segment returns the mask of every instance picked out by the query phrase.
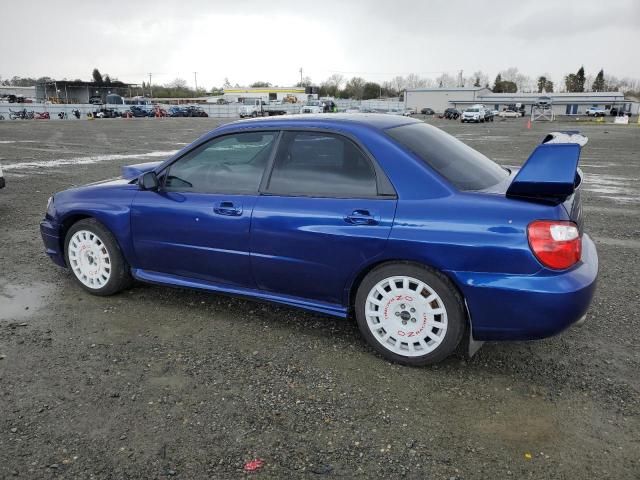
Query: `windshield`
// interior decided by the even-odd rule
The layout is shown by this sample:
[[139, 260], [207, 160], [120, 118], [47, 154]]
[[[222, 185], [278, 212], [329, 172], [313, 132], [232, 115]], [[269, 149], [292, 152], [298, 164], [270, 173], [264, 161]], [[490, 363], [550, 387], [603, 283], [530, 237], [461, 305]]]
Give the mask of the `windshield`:
[[483, 190], [497, 184], [506, 178], [509, 173], [484, 155], [465, 144], [454, 137], [435, 127], [422, 123], [413, 123], [408, 125], [387, 129], [386, 133], [440, 174], [460, 190], [467, 191]]
[[466, 111], [468, 112], [477, 112], [480, 110], [476, 108], [471, 108]]

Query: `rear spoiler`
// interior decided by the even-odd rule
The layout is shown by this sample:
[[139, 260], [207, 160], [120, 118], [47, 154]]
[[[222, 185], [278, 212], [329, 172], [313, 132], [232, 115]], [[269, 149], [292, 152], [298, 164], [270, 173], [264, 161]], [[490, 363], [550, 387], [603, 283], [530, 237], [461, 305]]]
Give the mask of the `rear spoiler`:
[[578, 164], [582, 147], [587, 143], [588, 138], [575, 131], [563, 131], [549, 133], [536, 148], [516, 175], [506, 192], [507, 197], [524, 198], [551, 201], [560, 203], [564, 201], [574, 193], [576, 187], [580, 182]]

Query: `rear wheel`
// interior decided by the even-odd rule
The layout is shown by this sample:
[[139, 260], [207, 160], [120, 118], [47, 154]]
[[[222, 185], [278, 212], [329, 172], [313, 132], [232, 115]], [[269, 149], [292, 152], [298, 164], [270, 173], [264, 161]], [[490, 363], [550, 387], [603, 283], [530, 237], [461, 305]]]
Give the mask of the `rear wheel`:
[[112, 233], [95, 219], [83, 219], [74, 224], [67, 233], [65, 239], [65, 255], [67, 264], [71, 270], [75, 279], [84, 289], [93, 294], [103, 296], [111, 295], [120, 291], [129, 286], [132, 280], [129, 272], [129, 268]]
[[370, 345], [388, 360], [406, 365], [419, 366], [439, 362], [454, 352], [461, 340], [465, 325], [465, 317], [462, 299], [450, 281], [441, 274], [427, 268], [411, 264], [399, 263], [385, 265], [371, 271], [361, 283], [356, 296], [356, 318], [360, 331]]

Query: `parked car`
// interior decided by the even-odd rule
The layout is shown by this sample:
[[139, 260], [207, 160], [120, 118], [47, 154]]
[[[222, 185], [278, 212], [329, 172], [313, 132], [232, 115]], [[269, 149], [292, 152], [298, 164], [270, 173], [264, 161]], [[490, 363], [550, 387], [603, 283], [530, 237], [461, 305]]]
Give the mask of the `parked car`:
[[485, 122], [493, 122], [494, 120], [494, 114], [492, 110], [484, 108], [484, 118]]
[[485, 123], [485, 112], [483, 108], [477, 107], [472, 107], [467, 109], [462, 113], [461, 118], [461, 123], [471, 122], [480, 123]]
[[499, 112], [498, 116], [502, 118], [516, 118], [520, 117], [520, 113], [516, 111], [508, 109], [500, 112]]
[[188, 116], [186, 111], [187, 110], [181, 107], [173, 106], [174, 107], [170, 107], [167, 113], [169, 117], [184, 117]]
[[403, 115], [406, 116], [411, 116], [417, 114], [417, 110], [415, 108], [411, 107], [406, 107], [403, 112]]
[[185, 109], [186, 112], [188, 117], [207, 117], [209, 116], [202, 108], [194, 106], [187, 106]]
[[319, 113], [323, 113], [324, 108], [321, 102], [317, 100], [308, 100], [300, 109], [300, 114], [311, 113], [315, 114]]
[[454, 108], [446, 108], [443, 114], [443, 118], [457, 120], [460, 116], [461, 115], [460, 111]]
[[526, 110], [524, 104], [520, 103], [514, 103], [516, 104], [511, 104], [507, 105], [507, 110], [511, 110], [516, 112], [518, 113], [520, 117], [524, 117], [526, 113]]
[[94, 113], [94, 118], [116, 118], [121, 117], [121, 114], [116, 110], [112, 108], [101, 108], [103, 109], [96, 110]]
[[602, 117], [606, 116], [606, 110], [602, 108], [598, 107], [589, 107], [585, 112], [587, 116], [600, 117]]
[[132, 116], [137, 118], [142, 117], [146, 117], [153, 116], [151, 109], [145, 106], [139, 105], [133, 105], [131, 106], [130, 107], [130, 111]]
[[102, 97], [98, 96], [91, 96], [88, 101], [89, 104], [96, 105], [102, 105], [103, 103]]
[[[47, 253], [56, 264], [69, 268], [78, 286], [95, 295], [112, 295], [129, 286], [133, 279], [158, 284], [193, 288], [281, 303], [339, 317], [354, 315], [364, 339], [388, 360], [414, 366], [437, 362], [454, 352], [463, 339], [474, 349], [483, 340], [531, 340], [553, 335], [584, 318], [595, 289], [598, 263], [595, 245], [585, 232], [581, 213], [579, 155], [586, 138], [576, 134], [549, 134], [520, 169], [507, 170], [445, 132], [416, 119], [387, 115], [338, 115], [296, 116], [233, 122], [219, 127], [163, 161], [123, 167], [121, 178], [62, 191], [50, 198], [40, 229]], [[290, 348], [295, 348], [296, 338], [289, 337]]]
[[435, 115], [435, 111], [433, 109], [426, 107], [428, 108], [422, 108], [420, 112], [423, 115]]

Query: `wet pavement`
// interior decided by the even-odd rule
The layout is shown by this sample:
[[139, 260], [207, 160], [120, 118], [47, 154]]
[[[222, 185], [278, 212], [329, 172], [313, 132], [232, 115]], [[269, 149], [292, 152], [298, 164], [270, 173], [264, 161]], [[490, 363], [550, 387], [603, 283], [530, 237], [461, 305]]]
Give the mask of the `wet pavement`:
[[44, 255], [38, 227], [50, 194], [68, 187], [117, 176], [122, 165], [160, 159], [218, 125], [217, 119], [115, 120], [0, 123], [0, 163], [5, 171], [8, 187], [0, 191], [0, 478], [244, 478], [244, 463], [259, 458], [265, 463], [253, 476], [267, 478], [393, 478], [428, 479], [543, 478], [547, 479], [598, 478], [637, 479], [640, 468], [640, 321], [638, 310], [640, 287], [640, 127], [536, 123], [529, 131], [523, 118], [478, 125], [429, 120], [505, 165], [520, 165], [548, 130], [579, 129], [591, 138], [582, 155], [585, 226], [598, 245], [601, 266], [598, 290], [585, 325], [541, 342], [487, 343], [471, 361], [456, 357], [430, 368], [413, 369], [390, 364], [374, 354], [360, 339], [355, 323], [278, 306], [200, 292], [141, 285], [109, 299], [88, 295]]

